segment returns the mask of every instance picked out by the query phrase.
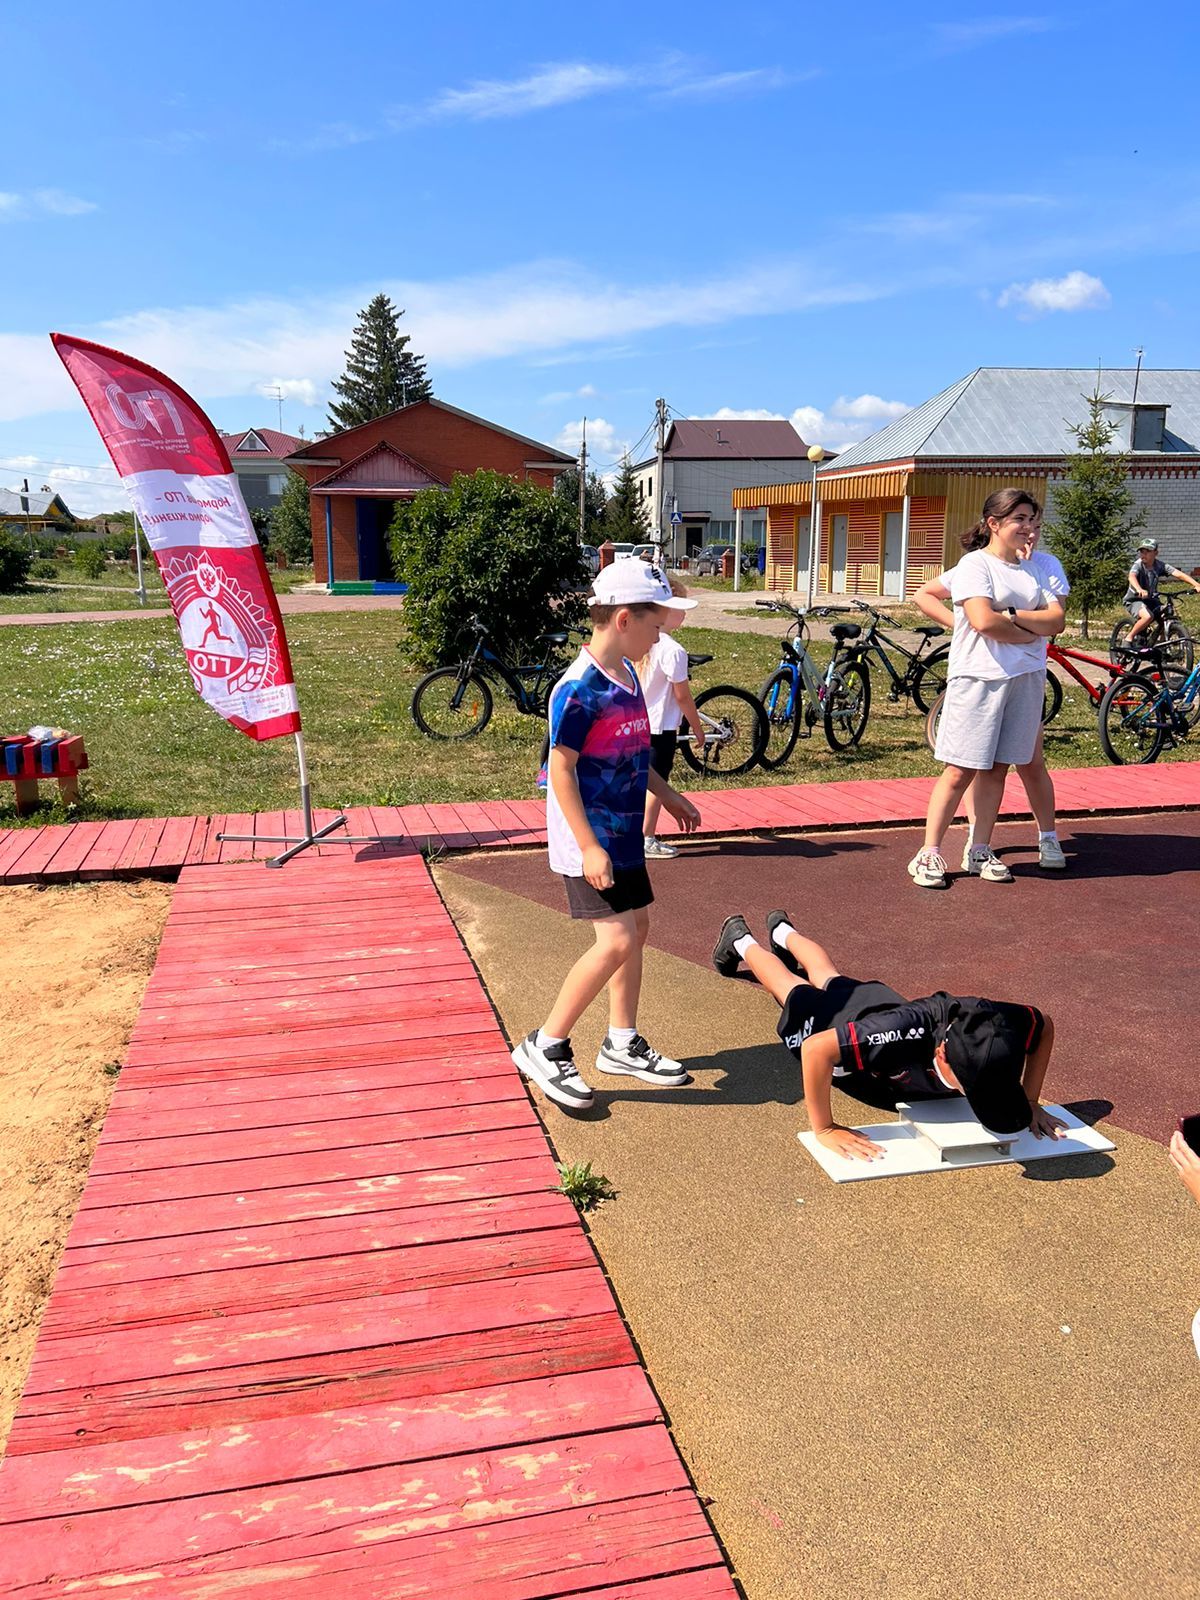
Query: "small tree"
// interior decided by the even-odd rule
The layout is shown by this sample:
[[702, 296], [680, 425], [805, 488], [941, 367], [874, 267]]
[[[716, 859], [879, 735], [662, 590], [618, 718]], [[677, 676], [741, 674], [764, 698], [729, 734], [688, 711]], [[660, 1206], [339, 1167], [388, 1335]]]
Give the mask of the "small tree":
[[0, 527], [0, 592], [6, 593], [16, 591], [25, 585], [34, 556], [20, 527], [10, 524]]
[[425, 361], [408, 350], [409, 336], [398, 333], [398, 318], [403, 315], [385, 294], [378, 294], [360, 314], [346, 356], [345, 372], [332, 386], [340, 401], [329, 406], [329, 426], [334, 431], [359, 425], [431, 395], [432, 391], [425, 369]]
[[93, 579], [99, 578], [107, 567], [107, 553], [102, 541], [93, 539], [80, 542], [75, 554], [75, 564], [83, 576]]
[[650, 539], [651, 529], [644, 500], [639, 500], [633, 466], [627, 455], [622, 462], [621, 468], [606, 506], [604, 537], [615, 542], [643, 543]]
[[271, 512], [271, 541], [276, 548], [282, 548], [289, 563], [299, 565], [310, 564], [313, 558], [311, 512], [308, 484], [299, 473], [289, 472], [280, 500]]
[[1054, 490], [1053, 516], [1045, 523], [1045, 546], [1061, 560], [1071, 586], [1073, 600], [1080, 606], [1082, 637], [1088, 638], [1091, 608], [1119, 598], [1131, 564], [1133, 534], [1146, 523], [1145, 509], [1130, 514], [1135, 499], [1128, 483], [1129, 454], [1110, 450], [1117, 426], [1103, 416], [1103, 405], [1109, 397], [1101, 394], [1098, 387], [1086, 400], [1089, 416], [1082, 424], [1067, 424], [1080, 449], [1070, 456], [1066, 480]]
[[509, 659], [529, 658], [539, 634], [583, 621], [585, 607], [580, 590], [584, 582], [576, 524], [568, 507], [550, 491], [483, 469], [472, 475], [455, 474], [448, 492], [429, 488], [398, 508], [389, 536], [396, 575], [409, 585], [405, 604], [406, 652], [418, 665], [429, 667], [454, 661], [466, 651], [465, 623], [476, 613], [489, 629], [493, 646]]
[[[596, 473], [590, 472], [587, 476], [585, 486], [584, 527], [583, 541], [598, 545], [606, 536], [604, 519], [607, 501], [607, 495], [603, 482]], [[555, 478], [554, 494], [566, 504], [573, 514], [578, 528], [579, 482], [579, 472], [577, 467], [569, 467]]]

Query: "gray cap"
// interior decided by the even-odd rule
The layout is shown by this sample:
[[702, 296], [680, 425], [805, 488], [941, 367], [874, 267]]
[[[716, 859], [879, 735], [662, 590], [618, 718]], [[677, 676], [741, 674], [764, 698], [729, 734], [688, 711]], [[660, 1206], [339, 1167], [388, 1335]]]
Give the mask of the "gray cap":
[[1145, 549], [1151, 549], [1157, 551], [1158, 547], [1158, 541], [1152, 537], [1145, 537], [1139, 541], [1137, 548], [1140, 550]]

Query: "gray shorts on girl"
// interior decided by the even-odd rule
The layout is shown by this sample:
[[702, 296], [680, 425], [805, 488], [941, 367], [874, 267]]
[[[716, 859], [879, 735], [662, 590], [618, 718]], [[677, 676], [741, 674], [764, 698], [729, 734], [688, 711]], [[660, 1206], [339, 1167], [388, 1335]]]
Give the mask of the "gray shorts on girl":
[[1045, 677], [1044, 670], [1003, 679], [953, 678], [948, 684], [938, 729], [934, 759], [967, 769], [986, 770], [998, 762], [1021, 766], [1033, 758], [1043, 710]]

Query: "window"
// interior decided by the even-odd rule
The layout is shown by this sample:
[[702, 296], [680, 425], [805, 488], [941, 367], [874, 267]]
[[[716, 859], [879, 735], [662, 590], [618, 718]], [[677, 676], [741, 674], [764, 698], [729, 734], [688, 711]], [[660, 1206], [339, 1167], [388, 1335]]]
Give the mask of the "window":
[[269, 453], [268, 446], [255, 432], [251, 431], [245, 436], [237, 447], [238, 453], [253, 451]]
[[751, 538], [754, 543], [759, 544], [765, 543], [766, 529], [766, 519], [755, 519], [751, 524]]
[[272, 496], [282, 496], [286, 480], [286, 475], [273, 473], [268, 475], [268, 493]]

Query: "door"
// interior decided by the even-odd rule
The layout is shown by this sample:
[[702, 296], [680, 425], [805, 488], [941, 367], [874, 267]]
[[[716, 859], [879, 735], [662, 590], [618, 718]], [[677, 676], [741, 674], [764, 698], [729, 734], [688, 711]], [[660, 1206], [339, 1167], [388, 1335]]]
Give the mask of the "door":
[[796, 524], [796, 545], [795, 549], [796, 563], [796, 591], [806, 599], [808, 591], [810, 548], [812, 522], [810, 518], [798, 517]]
[[884, 517], [882, 567], [882, 591], [884, 595], [900, 599], [903, 593], [902, 550], [902, 515], [898, 512], [888, 512]]
[[846, 515], [833, 515], [832, 520], [831, 593], [841, 594], [846, 592], [846, 577], [848, 530], [848, 519]]
[[357, 497], [356, 502], [356, 523], [358, 570], [357, 576], [360, 581], [373, 581], [379, 578], [380, 553], [374, 501], [366, 497]]

